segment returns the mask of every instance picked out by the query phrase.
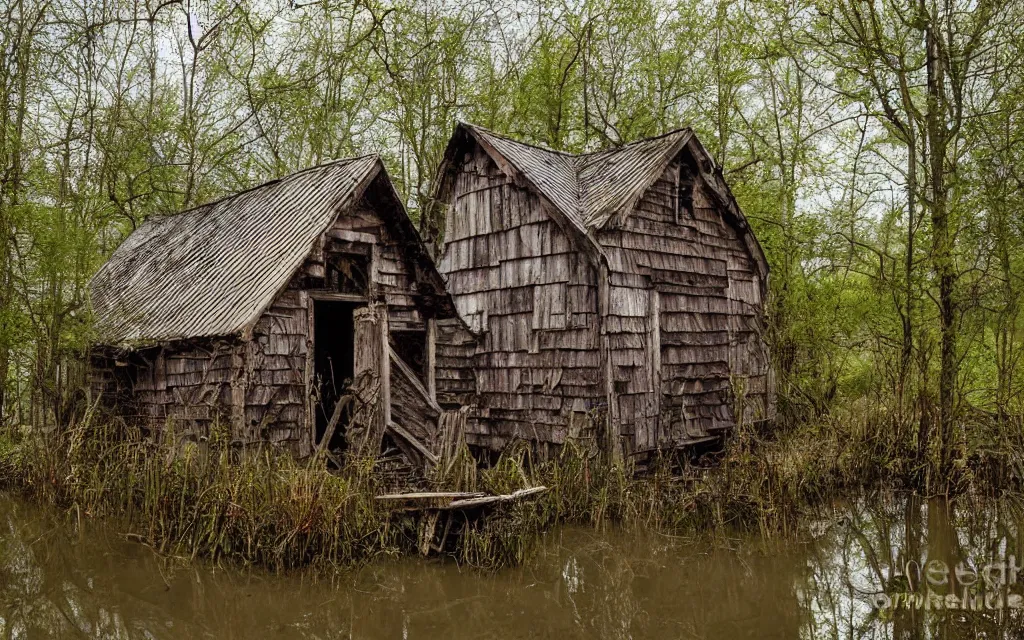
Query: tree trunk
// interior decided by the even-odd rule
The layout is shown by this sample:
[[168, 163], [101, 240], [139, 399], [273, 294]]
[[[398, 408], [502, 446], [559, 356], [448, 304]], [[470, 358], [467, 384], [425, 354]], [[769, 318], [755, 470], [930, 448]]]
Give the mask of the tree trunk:
[[928, 110], [926, 120], [926, 131], [930, 157], [931, 220], [933, 237], [931, 257], [938, 284], [938, 298], [940, 329], [939, 431], [938, 471], [943, 478], [950, 471], [954, 426], [954, 401], [957, 376], [954, 289], [956, 279], [949, 216], [945, 161], [948, 144], [948, 133], [940, 113], [945, 105], [944, 86], [944, 75], [934, 28], [936, 21], [933, 17], [926, 30]]
[[913, 321], [912, 317], [914, 308], [913, 281], [914, 265], [913, 266], [915, 232], [914, 227], [917, 181], [917, 161], [916, 138], [914, 134], [913, 123], [910, 122], [910, 137], [907, 144], [908, 152], [907, 197], [907, 234], [905, 264], [905, 298], [902, 322], [902, 339], [899, 377], [897, 393], [898, 409], [902, 414], [906, 387], [913, 355]]
[[[2, 43], [13, 58], [13, 64], [2, 64], [3, 72], [0, 76], [0, 127], [0, 160], [3, 164], [0, 176], [0, 240], [0, 313], [10, 314], [13, 297], [13, 269], [14, 213], [19, 203], [22, 187], [23, 168], [22, 164], [23, 140], [27, 110], [27, 95], [33, 38], [42, 16], [41, 12], [29, 19], [24, 6], [18, 5], [17, 19], [13, 11], [6, 13], [9, 21]], [[0, 424], [5, 420], [4, 407], [8, 400], [6, 392], [13, 338], [9, 317], [0, 315]]]

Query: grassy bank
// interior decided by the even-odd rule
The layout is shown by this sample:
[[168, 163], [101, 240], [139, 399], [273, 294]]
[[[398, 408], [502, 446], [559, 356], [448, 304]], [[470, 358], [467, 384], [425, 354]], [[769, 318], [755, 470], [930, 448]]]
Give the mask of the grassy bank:
[[[553, 522], [601, 526], [609, 523], [652, 528], [669, 534], [689, 536], [752, 533], [766, 536], [797, 533], [816, 507], [836, 498], [872, 492], [904, 491], [927, 495], [995, 497], [1009, 493], [1019, 495], [1024, 486], [1024, 423], [1019, 419], [1000, 420], [979, 412], [960, 423], [952, 473], [936, 477], [933, 452], [921, 448], [917, 438], [919, 416], [900, 417], [883, 406], [854, 403], [823, 417], [774, 425], [769, 429], [742, 428], [719, 450], [696, 460], [662, 459], [643, 475], [636, 474], [630, 463], [608, 466], [594, 453], [576, 444], [565, 447], [557, 459], [538, 463], [525, 445], [506, 452], [499, 464], [484, 475], [485, 488], [506, 492], [525, 486], [544, 484], [552, 489], [534, 504], [521, 506], [508, 523], [498, 518], [480, 525], [501, 530], [539, 530]], [[528, 538], [491, 534], [482, 536], [486, 544], [507, 540], [506, 555], [517, 558], [528, 551], [516, 544], [528, 544]]]
[[[765, 431], [742, 429], [720, 450], [696, 460], [656, 459], [644, 475], [637, 473], [630, 462], [609, 465], [586, 443], [569, 443], [554, 460], [536, 460], [525, 443], [510, 447], [493, 467], [480, 470], [464, 450], [431, 480], [433, 490], [483, 490], [499, 494], [542, 484], [551, 489], [536, 500], [500, 508], [484, 518], [466, 518], [456, 523], [460, 534], [450, 552], [472, 566], [495, 568], [523, 561], [540, 532], [555, 524], [642, 526], [681, 536], [744, 530], [769, 535], [797, 531], [805, 511], [824, 500], [852, 493], [880, 489], [943, 493], [997, 493], [1018, 485], [1024, 474], [1024, 430], [1019, 422], [1002, 422], [980, 416], [962, 429], [954, 475], [932, 478], [918, 453], [914, 425], [857, 405], [829, 417]], [[385, 490], [371, 460], [353, 460], [339, 473], [326, 472], [324, 462], [300, 463], [269, 448], [242, 452], [215, 441], [201, 445], [167, 438], [158, 445], [135, 433], [100, 425], [83, 425], [45, 434], [9, 430], [0, 434], [0, 487], [66, 510], [71, 518], [110, 518], [118, 522], [127, 535], [167, 555], [237, 561], [277, 570], [310, 566], [321, 569], [352, 565], [381, 557], [417, 552], [416, 519], [373, 500]]]
[[241, 453], [215, 443], [207, 446], [167, 441], [158, 445], [144, 439], [137, 433], [125, 433], [105, 426], [85, 425], [46, 435], [8, 432], [0, 439], [0, 486], [66, 510], [72, 518], [110, 518], [131, 537], [166, 555], [235, 560], [278, 570], [311, 565], [322, 568], [359, 563], [378, 556], [399, 554], [407, 545], [407, 531], [372, 497], [379, 493], [369, 464], [352, 463], [343, 475], [330, 474], [322, 465], [299, 465], [289, 457], [267, 450]]

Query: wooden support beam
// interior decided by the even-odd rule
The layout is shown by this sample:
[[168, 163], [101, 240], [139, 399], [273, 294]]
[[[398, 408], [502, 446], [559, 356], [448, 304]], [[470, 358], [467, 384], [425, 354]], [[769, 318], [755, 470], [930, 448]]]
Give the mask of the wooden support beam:
[[354, 344], [352, 389], [358, 399], [356, 416], [346, 435], [351, 451], [361, 455], [373, 456], [379, 454], [381, 441], [386, 428], [384, 393], [385, 381], [382, 373], [386, 368], [386, 356], [382, 346], [380, 322], [382, 315], [376, 306], [356, 308], [353, 313]]
[[656, 446], [661, 434], [660, 426], [662, 395], [661, 389], [662, 383], [660, 310], [660, 292], [653, 288], [649, 293], [649, 323], [650, 329], [648, 339], [651, 392], [651, 398], [653, 418], [647, 426], [648, 436], [645, 443], [636, 442], [636, 446]]
[[607, 264], [602, 262], [598, 271], [598, 310], [599, 332], [599, 352], [601, 367], [603, 373], [604, 391], [607, 403], [606, 420], [606, 437], [602, 447], [611, 460], [618, 461], [622, 459], [622, 445], [619, 435], [619, 414], [614, 386], [614, 381], [610, 339], [606, 325], [609, 314], [611, 293], [609, 268]]
[[427, 391], [431, 399], [436, 403], [436, 338], [437, 334], [436, 319], [432, 318], [428, 318], [426, 322], [426, 358], [427, 380]]
[[389, 340], [389, 323], [387, 305], [378, 303], [377, 310], [380, 332], [381, 356], [380, 363], [380, 399], [383, 424], [388, 426], [391, 422], [391, 359], [385, 354], [392, 353]]
[[674, 221], [677, 226], [680, 222], [680, 207], [681, 203], [680, 180], [680, 175], [682, 171], [682, 163], [680, 163], [673, 175], [674, 179], [674, 188], [672, 200], [673, 201]]
[[343, 302], [366, 303], [368, 297], [361, 295], [340, 293], [311, 291], [307, 292], [302, 292], [313, 300], [328, 301]]
[[[252, 440], [252, 434], [245, 433], [245, 400], [247, 385], [245, 370], [245, 359], [243, 355], [241, 346], [234, 346], [231, 351], [230, 413], [231, 421], [232, 439], [247, 441]], [[157, 364], [160, 372], [165, 372], [165, 361], [163, 355], [163, 348], [157, 358]]]
[[390, 360], [397, 368], [400, 373], [407, 378], [412, 387], [421, 395], [430, 408], [440, 414], [442, 409], [432, 394], [429, 393], [410, 366], [388, 345], [387, 349], [390, 354]]
[[303, 375], [305, 394], [305, 414], [304, 418], [306, 439], [309, 448], [304, 447], [307, 452], [312, 452], [316, 445], [316, 438], [315, 401], [313, 391], [314, 352], [314, 309], [313, 301], [306, 291], [300, 291], [299, 296], [300, 306], [304, 308], [306, 315], [306, 350]]
[[370, 253], [369, 276], [367, 286], [367, 296], [370, 301], [376, 301], [381, 298], [380, 283], [380, 266], [381, 262], [380, 249], [379, 245], [375, 243], [370, 246]]
[[369, 245], [373, 245], [377, 244], [378, 240], [373, 234], [342, 229], [333, 228], [327, 231], [326, 235], [331, 238], [342, 241], [348, 242], [361, 243]]
[[426, 446], [397, 423], [389, 422], [387, 426], [389, 432], [396, 435], [418, 452], [429, 466], [436, 466], [437, 462], [437, 458]]

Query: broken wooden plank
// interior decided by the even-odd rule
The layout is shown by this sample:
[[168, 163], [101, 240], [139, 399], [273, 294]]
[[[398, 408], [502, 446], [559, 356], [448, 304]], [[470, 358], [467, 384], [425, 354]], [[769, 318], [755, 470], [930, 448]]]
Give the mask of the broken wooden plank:
[[515, 501], [547, 491], [547, 486], [540, 486], [531, 488], [521, 489], [516, 491], [511, 494], [495, 495], [456, 500], [440, 509], [447, 510], [465, 509]]
[[382, 314], [376, 306], [371, 305], [353, 310], [353, 343], [355, 347], [353, 357], [353, 381], [350, 388], [358, 400], [359, 414], [349, 427], [346, 437], [351, 451], [359, 455], [375, 455], [379, 453], [381, 442], [386, 426], [383, 371], [385, 358], [380, 337]]
[[437, 457], [425, 445], [412, 435], [404, 428], [392, 421], [388, 423], [387, 427], [390, 432], [398, 436], [409, 445], [424, 458], [426, 462], [433, 466], [437, 464]]
[[371, 234], [363, 232], [360, 232], [337, 228], [333, 228], [327, 231], [326, 235], [331, 238], [343, 241], [357, 243], [361, 243], [369, 245], [374, 245], [378, 243], [378, 238]]
[[467, 499], [487, 496], [485, 492], [467, 492], [453, 491], [451, 492], [422, 492], [400, 493], [388, 494], [376, 496], [375, 499], [381, 501], [415, 501], [446, 500]]
[[433, 546], [432, 543], [440, 514], [438, 510], [427, 514], [420, 520], [418, 528], [418, 541], [417, 546], [420, 553], [424, 557], [428, 556]]
[[320, 441], [317, 445], [317, 452], [324, 450], [329, 450], [329, 444], [336, 431], [345, 406], [348, 402], [344, 396], [337, 401], [331, 418]]
[[410, 366], [399, 356], [389, 344], [388, 348], [390, 355], [391, 362], [395, 364], [399, 371], [407, 378], [411, 385], [423, 398], [429, 407], [439, 414], [443, 411], [440, 406], [431, 396]]

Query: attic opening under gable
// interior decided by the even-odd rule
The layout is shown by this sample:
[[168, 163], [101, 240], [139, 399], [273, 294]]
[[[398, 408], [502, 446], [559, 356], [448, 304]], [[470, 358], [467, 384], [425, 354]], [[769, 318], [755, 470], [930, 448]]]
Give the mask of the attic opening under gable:
[[692, 219], [694, 215], [693, 207], [695, 183], [699, 174], [696, 163], [690, 154], [684, 152], [677, 157], [676, 206], [676, 223], [678, 224], [683, 217], [687, 216]]
[[367, 256], [356, 253], [333, 254], [327, 259], [325, 288], [334, 292], [361, 295], [366, 295], [369, 283], [370, 257], [367, 249]]

